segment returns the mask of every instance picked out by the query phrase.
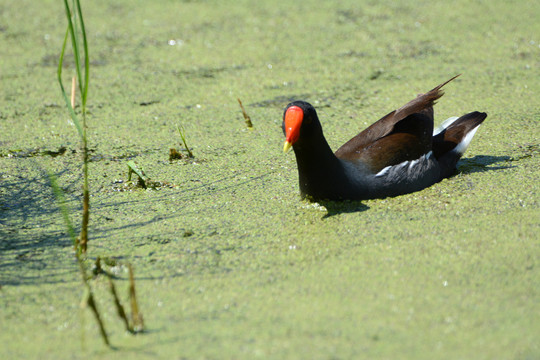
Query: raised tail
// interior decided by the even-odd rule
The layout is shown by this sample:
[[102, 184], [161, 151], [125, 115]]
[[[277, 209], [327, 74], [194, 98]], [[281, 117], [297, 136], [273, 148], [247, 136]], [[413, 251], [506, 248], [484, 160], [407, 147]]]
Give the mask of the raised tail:
[[433, 112], [432, 108], [436, 101], [437, 100], [444, 95], [442, 88], [444, 86], [455, 79], [461, 75], [459, 74], [432, 89], [424, 94], [420, 94], [414, 99], [395, 111], [395, 117], [401, 119], [402, 119], [409, 115], [414, 113], [423, 112], [427, 110], [428, 114], [433, 120]]
[[458, 161], [465, 152], [478, 128], [488, 115], [482, 112], [472, 112], [457, 118], [451, 118], [445, 121], [434, 132], [432, 147], [433, 154], [440, 164], [443, 170], [442, 178], [450, 176], [455, 170], [456, 165]]

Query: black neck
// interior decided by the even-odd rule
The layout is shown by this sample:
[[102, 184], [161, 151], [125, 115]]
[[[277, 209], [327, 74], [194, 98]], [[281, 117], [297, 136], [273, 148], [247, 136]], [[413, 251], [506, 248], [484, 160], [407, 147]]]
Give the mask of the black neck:
[[335, 198], [335, 192], [339, 192], [340, 188], [346, 183], [344, 169], [340, 160], [335, 156], [326, 140], [322, 135], [305, 139], [301, 139], [294, 145], [294, 149], [299, 173], [300, 190], [303, 196], [309, 195], [315, 198]]

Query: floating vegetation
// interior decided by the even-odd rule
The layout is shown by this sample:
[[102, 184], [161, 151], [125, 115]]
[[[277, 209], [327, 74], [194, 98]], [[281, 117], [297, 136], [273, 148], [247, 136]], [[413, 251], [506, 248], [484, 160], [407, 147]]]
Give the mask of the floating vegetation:
[[61, 146], [56, 150], [42, 150], [38, 148], [22, 150], [22, 149], [11, 150], [7, 150], [7, 152], [0, 152], [0, 157], [15, 158], [26, 158], [40, 156], [49, 156], [54, 157], [62, 155], [66, 153], [67, 148], [65, 146]]
[[253, 107], [264, 107], [262, 108], [271, 107], [282, 108], [288, 103], [294, 101], [298, 99], [308, 99], [313, 96], [313, 94], [303, 93], [305, 94], [287, 95], [277, 96], [270, 99], [265, 100], [255, 103], [250, 104]]
[[142, 106], [148, 106], [159, 103], [161, 102], [158, 100], [148, 100], [150, 101], [145, 101], [139, 102], [139, 105]]
[[172, 73], [175, 77], [176, 76], [183, 78], [189, 78], [210, 79], [215, 78], [218, 74], [226, 72], [230, 72], [239, 71], [245, 69], [246, 67], [242, 65], [232, 65], [234, 66], [210, 67], [194, 67], [193, 69], [185, 70], [173, 70]]
[[171, 162], [175, 160], [178, 160], [183, 158], [183, 155], [180, 153], [174, 148], [170, 148], [169, 155], [169, 161]]
[[380, 76], [384, 74], [384, 70], [382, 69], [377, 69], [369, 76], [369, 80], [375, 80], [379, 78]]

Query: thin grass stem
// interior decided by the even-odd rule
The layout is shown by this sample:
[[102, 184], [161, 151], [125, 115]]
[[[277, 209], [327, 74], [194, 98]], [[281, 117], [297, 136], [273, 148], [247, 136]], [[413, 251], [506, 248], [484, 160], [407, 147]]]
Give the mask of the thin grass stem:
[[183, 126], [178, 126], [177, 124], [177, 129], [186, 150], [188, 152], [188, 156], [189, 158], [193, 158], [194, 156], [192, 152], [188, 146], [186, 140], [185, 134], [185, 130]]

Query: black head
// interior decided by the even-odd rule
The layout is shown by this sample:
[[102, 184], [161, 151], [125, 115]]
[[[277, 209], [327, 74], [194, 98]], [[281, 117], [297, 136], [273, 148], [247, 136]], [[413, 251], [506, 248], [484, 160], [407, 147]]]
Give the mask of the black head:
[[293, 144], [297, 143], [301, 143], [322, 134], [322, 128], [315, 109], [312, 105], [304, 101], [296, 101], [287, 105], [284, 111], [282, 127], [286, 140], [284, 147], [284, 151], [288, 151]]

